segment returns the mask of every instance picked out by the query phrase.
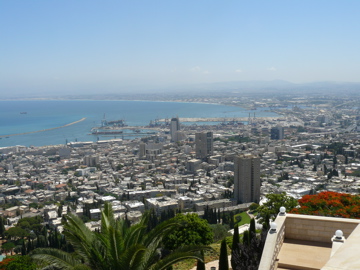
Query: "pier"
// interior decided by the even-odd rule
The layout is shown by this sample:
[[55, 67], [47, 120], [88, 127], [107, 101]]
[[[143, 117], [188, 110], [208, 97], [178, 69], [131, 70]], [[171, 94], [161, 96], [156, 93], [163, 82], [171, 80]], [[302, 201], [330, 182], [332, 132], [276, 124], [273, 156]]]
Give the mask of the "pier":
[[74, 122], [57, 127], [46, 129], [35, 131], [21, 133], [6, 135], [0, 135], [0, 138], [15, 136], [24, 135], [35, 133], [43, 132], [57, 129], [62, 128], [76, 124], [85, 120], [87, 118], [85, 117], [81, 119]]

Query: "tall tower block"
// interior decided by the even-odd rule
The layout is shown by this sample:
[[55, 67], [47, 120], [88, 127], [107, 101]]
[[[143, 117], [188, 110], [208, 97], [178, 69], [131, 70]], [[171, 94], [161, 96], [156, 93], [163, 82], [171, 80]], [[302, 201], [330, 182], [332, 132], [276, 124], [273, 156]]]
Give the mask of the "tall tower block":
[[213, 133], [211, 132], [202, 132], [198, 133], [195, 133], [196, 154], [196, 158], [197, 158], [203, 159], [211, 155], [213, 155]]
[[170, 129], [171, 141], [174, 142], [176, 141], [176, 132], [180, 130], [180, 122], [178, 117], [174, 118], [172, 118], [170, 124]]
[[235, 166], [234, 175], [234, 197], [238, 203], [245, 203], [252, 202], [259, 203], [260, 197], [260, 158], [256, 156], [252, 155], [241, 155], [235, 157], [234, 168]]

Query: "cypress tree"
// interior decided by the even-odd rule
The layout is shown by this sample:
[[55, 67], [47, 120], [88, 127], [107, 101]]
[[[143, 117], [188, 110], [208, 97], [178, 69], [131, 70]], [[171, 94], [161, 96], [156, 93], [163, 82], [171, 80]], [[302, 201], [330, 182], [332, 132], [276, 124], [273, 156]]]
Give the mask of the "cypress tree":
[[209, 222], [209, 209], [208, 204], [204, 209], [204, 214], [203, 218]]
[[22, 242], [21, 255], [26, 255], [27, 254], [26, 251], [25, 240]]
[[220, 253], [219, 262], [219, 270], [229, 270], [228, 257], [227, 252], [227, 248], [226, 239], [223, 239], [221, 243]]
[[256, 233], [256, 225], [255, 220], [253, 217], [250, 222], [250, 229], [249, 227], [250, 231], [251, 232]]
[[62, 215], [63, 207], [61, 204], [58, 208], [57, 213], [58, 213], [58, 217], [61, 217]]
[[270, 228], [270, 214], [268, 213], [266, 213], [264, 222], [263, 227], [264, 230], [269, 230]]
[[230, 228], [234, 227], [234, 213], [232, 212], [230, 212], [230, 219], [229, 224]]
[[232, 250], [234, 250], [238, 249], [239, 240], [239, 236], [238, 225], [235, 225], [234, 230], [233, 239], [232, 246]]
[[0, 235], [3, 239], [4, 237], [5, 230], [4, 221], [2, 217], [0, 217], [0, 218]]
[[222, 224], [228, 224], [227, 216], [224, 212], [224, 210], [221, 215], [222, 215]]
[[216, 209], [211, 209], [211, 220], [210, 224], [216, 224], [217, 222], [217, 214]]
[[253, 217], [250, 222], [249, 234], [250, 240], [250, 242], [252, 238], [253, 239], [256, 235], [256, 227], [255, 220]]
[[37, 235], [36, 240], [36, 246], [37, 248], [41, 247], [41, 242], [39, 238], [39, 235]]
[[60, 244], [59, 240], [58, 231], [59, 230], [55, 229], [54, 238], [54, 242], [55, 248], [60, 248]]
[[250, 240], [250, 234], [248, 230], [244, 232], [243, 237], [243, 245], [244, 245], [248, 246], [250, 243], [251, 238]]
[[204, 261], [204, 254], [202, 250], [201, 254], [201, 258], [202, 256], [203, 261], [197, 260], [197, 266], [196, 270], [206, 270], [206, 269]]

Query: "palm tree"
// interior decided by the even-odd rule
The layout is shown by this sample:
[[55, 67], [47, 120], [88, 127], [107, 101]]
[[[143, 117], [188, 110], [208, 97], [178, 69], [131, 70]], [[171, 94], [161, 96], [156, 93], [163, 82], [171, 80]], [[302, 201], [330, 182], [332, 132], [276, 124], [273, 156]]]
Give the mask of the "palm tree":
[[67, 215], [64, 227], [64, 234], [66, 238], [72, 245], [75, 251], [72, 254], [55, 249], [37, 249], [33, 251], [32, 257], [39, 262], [51, 265], [45, 269], [87, 269], [100, 270], [104, 269], [109, 270], [160, 270], [168, 268], [173, 264], [184, 259], [193, 258], [199, 260], [203, 260], [199, 251], [211, 248], [204, 246], [192, 246], [184, 247], [172, 252], [166, 256], [162, 255], [161, 250], [161, 244], [164, 238], [172, 231], [183, 225], [171, 219], [160, 224], [147, 233], [147, 227], [149, 216], [146, 212], [140, 222], [131, 226], [124, 220], [115, 220], [112, 212], [112, 208], [110, 204], [105, 204], [101, 219], [101, 232], [92, 232], [77, 216], [71, 215]]

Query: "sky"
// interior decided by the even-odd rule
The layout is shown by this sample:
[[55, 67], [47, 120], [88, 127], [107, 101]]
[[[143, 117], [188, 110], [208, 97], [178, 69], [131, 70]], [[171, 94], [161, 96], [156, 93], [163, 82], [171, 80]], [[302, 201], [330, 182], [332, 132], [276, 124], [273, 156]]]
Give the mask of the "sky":
[[249, 1], [235, 0], [216, 1], [212, 0], [102, 0], [61, 0], [56, 1], [42, 0], [31, 1], [27, 0], [0, 0], [0, 93], [29, 94], [71, 93], [75, 94], [99, 92], [110, 93], [147, 90], [185, 85], [233, 81], [266, 80], [284, 80], [296, 83], [320, 81], [360, 82], [360, 1], [304, 0], [300, 1], [280, 0]]

